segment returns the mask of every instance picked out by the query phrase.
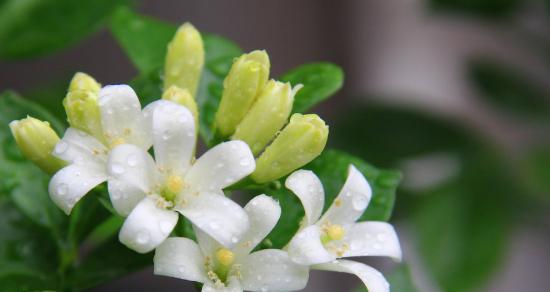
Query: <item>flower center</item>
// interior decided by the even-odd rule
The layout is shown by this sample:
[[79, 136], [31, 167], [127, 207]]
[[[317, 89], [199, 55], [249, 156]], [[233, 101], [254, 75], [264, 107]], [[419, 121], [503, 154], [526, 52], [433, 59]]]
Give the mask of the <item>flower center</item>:
[[234, 264], [235, 258], [235, 254], [230, 250], [226, 248], [221, 247], [215, 252], [214, 257], [213, 263], [208, 256], [207, 260], [205, 264], [207, 271], [208, 278], [214, 283], [216, 287], [221, 288], [226, 286], [228, 277], [230, 273], [234, 274], [238, 277], [240, 276], [240, 272], [237, 264]]
[[231, 251], [225, 248], [221, 248], [217, 250], [216, 254], [216, 258], [218, 262], [219, 263], [223, 266], [230, 266], [234, 261], [234, 253]]
[[323, 226], [322, 225], [323, 235], [321, 236], [321, 240], [323, 244], [326, 244], [332, 241], [338, 241], [343, 239], [345, 235], [345, 231], [343, 227], [341, 225], [337, 224], [332, 224], [328, 223]]
[[124, 142], [126, 142], [124, 138], [120, 137], [113, 139], [110, 143], [110, 147], [111, 149], [119, 145], [124, 144], [126, 143]]
[[183, 189], [185, 185], [183, 180], [180, 176], [174, 175], [169, 175], [166, 179], [164, 187], [161, 192], [161, 196], [165, 198], [166, 200], [171, 201], [173, 202], [176, 197]]

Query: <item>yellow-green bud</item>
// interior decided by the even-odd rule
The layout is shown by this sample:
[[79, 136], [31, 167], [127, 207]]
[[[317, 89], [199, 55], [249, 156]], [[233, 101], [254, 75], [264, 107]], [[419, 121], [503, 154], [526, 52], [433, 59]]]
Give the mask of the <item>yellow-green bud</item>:
[[314, 114], [303, 115], [299, 114], [293, 114], [289, 123], [266, 149], [257, 160], [255, 172], [251, 175], [252, 179], [258, 183], [263, 183], [277, 179], [308, 163], [318, 156], [324, 150], [328, 136], [329, 130], [324, 121]]
[[265, 147], [270, 142], [274, 139], [277, 133], [287, 122], [292, 109], [295, 94], [303, 85], [299, 85], [292, 89], [290, 83], [286, 83], [270, 80], [261, 91], [258, 98], [244, 118], [238, 126], [232, 138], [234, 140], [241, 140], [247, 143], [251, 149], [254, 155], [259, 154]]
[[33, 162], [43, 170], [50, 174], [54, 173], [65, 165], [63, 161], [55, 157], [51, 154], [55, 146], [60, 139], [53, 129], [50, 127], [49, 123], [30, 117], [17, 121], [12, 121], [9, 126], [19, 148], [25, 157]]
[[196, 132], [199, 129], [198, 112], [197, 104], [187, 89], [182, 89], [174, 85], [170, 87], [163, 93], [162, 98], [184, 106], [190, 111], [194, 118]]
[[63, 101], [63, 105], [65, 109], [68, 121], [71, 127], [81, 130], [95, 137], [100, 141], [104, 142], [104, 137], [101, 122], [101, 117], [98, 102], [97, 92], [82, 90], [69, 91], [69, 92]]
[[101, 89], [101, 86], [95, 79], [85, 73], [79, 72], [75, 74], [70, 83], [69, 90], [68, 89], [69, 92], [82, 90], [82, 91], [86, 91], [98, 94], [100, 89]]
[[183, 89], [187, 89], [192, 96], [195, 96], [204, 63], [205, 56], [203, 42], [201, 35], [191, 23], [185, 23], [179, 27], [171, 42], [168, 44], [164, 72], [164, 89], [167, 89], [173, 85], [175, 85]]
[[221, 101], [215, 119], [215, 125], [221, 136], [227, 137], [234, 133], [236, 128], [253, 104], [256, 98], [268, 80], [270, 65], [269, 57], [265, 51], [255, 51], [245, 54], [235, 60], [223, 84], [224, 88]]

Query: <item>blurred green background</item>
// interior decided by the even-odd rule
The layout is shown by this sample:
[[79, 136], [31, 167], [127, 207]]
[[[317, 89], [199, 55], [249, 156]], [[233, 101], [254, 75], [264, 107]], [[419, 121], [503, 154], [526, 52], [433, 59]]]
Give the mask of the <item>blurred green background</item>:
[[[548, 291], [550, 283], [547, 273], [550, 268], [550, 216], [550, 1], [490, 0], [472, 0], [260, 1], [140, 1], [0, 0], [0, 91], [15, 90], [24, 97], [35, 100], [63, 119], [61, 103], [70, 77], [77, 71], [87, 72], [104, 84], [125, 83], [138, 74], [109, 31], [113, 15], [120, 5], [133, 7], [143, 14], [174, 23], [190, 21], [200, 30], [224, 36], [238, 43], [244, 50], [267, 49], [272, 61], [273, 76], [277, 76], [302, 63], [327, 60], [342, 66], [346, 76], [343, 90], [314, 109], [330, 124], [329, 145], [350, 152], [377, 166], [401, 170], [405, 178], [398, 192], [392, 220], [399, 232], [406, 264], [397, 265], [386, 259], [361, 259], [383, 270], [391, 280], [395, 291]], [[2, 199], [0, 220], [17, 222], [34, 232], [27, 245], [13, 248], [4, 243], [27, 237], [0, 225], [0, 256], [31, 257], [38, 248], [45, 257], [32, 264], [39, 269], [48, 269], [47, 246], [34, 246], [45, 231], [38, 222], [28, 222]], [[148, 259], [137, 258], [135, 263], [125, 263], [124, 272], [135, 272], [124, 278], [98, 286], [94, 291], [138, 290], [142, 291], [193, 290], [192, 283], [153, 276], [150, 269], [138, 271]], [[360, 282], [349, 275], [314, 273], [306, 291], [352, 291]], [[0, 278], [34, 272], [26, 267], [2, 265], [0, 259]], [[129, 253], [120, 246], [112, 246], [102, 256], [122, 256]], [[121, 276], [120, 270], [109, 270], [91, 263], [89, 270], [99, 269], [110, 278]], [[18, 182], [0, 181], [0, 199], [4, 192]], [[155, 42], [155, 35], [143, 35], [143, 43]], [[21, 181], [34, 178], [34, 173], [20, 173]], [[8, 122], [11, 116], [3, 111], [0, 121]], [[8, 102], [4, 94], [0, 106], [7, 108]], [[20, 192], [36, 192], [21, 185]], [[90, 201], [90, 208], [100, 208]], [[40, 281], [48, 282], [48, 275]]]

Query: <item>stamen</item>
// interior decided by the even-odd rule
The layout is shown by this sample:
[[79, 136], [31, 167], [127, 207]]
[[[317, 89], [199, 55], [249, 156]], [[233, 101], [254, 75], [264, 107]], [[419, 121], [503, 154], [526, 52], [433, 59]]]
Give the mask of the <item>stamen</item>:
[[225, 248], [221, 248], [217, 250], [216, 254], [216, 258], [221, 265], [225, 266], [229, 266], [233, 263], [234, 259], [234, 253], [229, 250]]

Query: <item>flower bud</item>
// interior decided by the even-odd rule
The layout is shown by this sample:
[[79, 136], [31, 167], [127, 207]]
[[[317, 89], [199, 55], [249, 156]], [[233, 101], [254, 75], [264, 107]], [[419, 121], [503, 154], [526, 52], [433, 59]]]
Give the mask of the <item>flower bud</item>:
[[227, 137], [234, 133], [236, 128], [253, 104], [257, 96], [268, 80], [270, 65], [269, 57], [265, 51], [254, 51], [248, 54], [244, 54], [235, 60], [223, 84], [224, 88], [220, 104], [215, 119], [215, 125], [219, 133], [223, 137]]
[[87, 74], [85, 73], [79, 72], [75, 74], [70, 83], [69, 90], [68, 89], [69, 92], [82, 90], [83, 91], [91, 92], [97, 94], [98, 94], [101, 88], [101, 85], [93, 78]]
[[289, 123], [266, 149], [257, 160], [255, 172], [251, 175], [252, 179], [258, 183], [263, 183], [280, 178], [310, 162], [320, 154], [326, 145], [329, 130], [324, 121], [314, 114], [303, 115], [299, 114], [293, 114]]
[[197, 105], [195, 101], [187, 89], [182, 89], [174, 85], [166, 90], [162, 95], [162, 99], [168, 100], [186, 107], [190, 111], [194, 118], [196, 132], [199, 128], [198, 113]]
[[205, 58], [203, 42], [201, 35], [191, 23], [185, 23], [179, 27], [171, 42], [168, 44], [164, 72], [164, 89], [169, 89], [173, 84], [183, 89], [187, 89], [192, 96], [195, 96], [203, 67]]
[[102, 128], [100, 111], [98, 101], [98, 96], [96, 92], [83, 90], [74, 90], [69, 92], [63, 101], [63, 105], [65, 109], [68, 121], [71, 127], [81, 130], [95, 137], [100, 141], [104, 142], [104, 137]]
[[50, 127], [49, 123], [30, 117], [18, 121], [17, 120], [13, 121], [9, 124], [11, 131], [20, 150], [26, 158], [30, 160], [47, 173], [52, 174], [54, 173], [65, 165], [63, 161], [55, 157], [51, 154], [55, 146], [60, 139], [53, 129]]
[[244, 118], [238, 126], [232, 139], [237, 140], [241, 140], [247, 143], [251, 149], [254, 155], [259, 154], [265, 147], [270, 142], [274, 139], [277, 133], [287, 122], [292, 109], [295, 94], [303, 85], [299, 85], [292, 89], [290, 84], [271, 80], [262, 89], [258, 98]]

